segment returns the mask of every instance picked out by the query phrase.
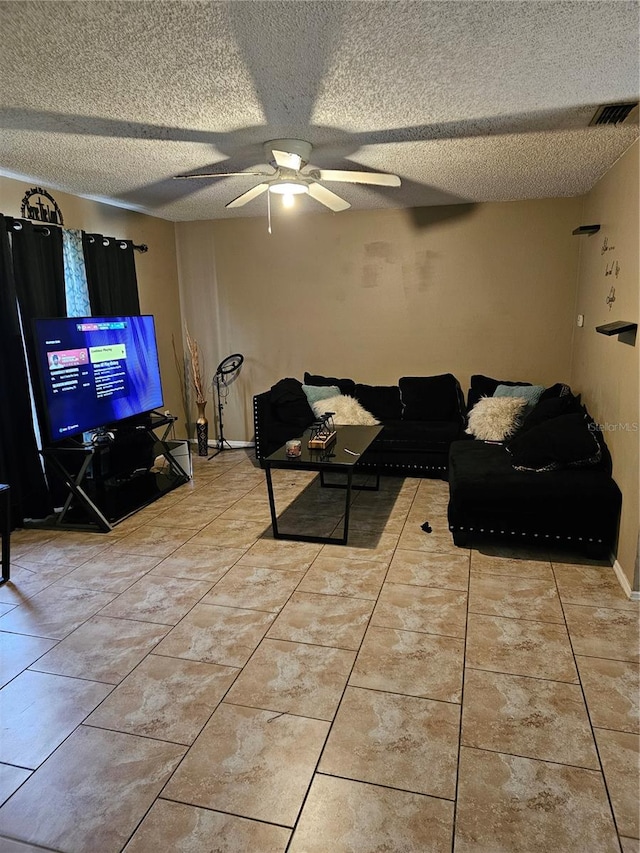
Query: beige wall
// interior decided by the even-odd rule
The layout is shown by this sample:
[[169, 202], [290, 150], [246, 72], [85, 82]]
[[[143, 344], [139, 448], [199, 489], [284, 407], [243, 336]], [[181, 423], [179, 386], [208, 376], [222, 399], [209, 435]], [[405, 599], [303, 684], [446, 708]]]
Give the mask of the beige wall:
[[232, 440], [252, 439], [251, 399], [283, 376], [302, 377], [304, 371], [352, 377], [358, 382], [395, 384], [401, 375], [426, 375], [452, 371], [466, 390], [471, 373], [550, 384], [569, 380], [578, 253], [579, 245], [570, 232], [580, 223], [581, 199], [559, 199], [434, 208], [294, 215], [275, 212], [272, 236], [267, 233], [267, 217], [176, 224], [184, 315], [202, 347], [210, 376], [221, 357], [239, 350], [246, 358], [241, 377], [231, 390], [225, 412], [225, 436]]
[[[180, 436], [184, 430], [184, 420], [177, 372], [174, 365], [171, 336], [175, 334], [179, 348], [182, 348], [179, 291], [178, 287], [174, 229], [174, 223], [109, 205], [77, 197], [44, 187], [50, 191], [61, 209], [65, 228], [82, 230], [130, 240], [137, 244], [146, 243], [150, 250], [146, 253], [134, 253], [142, 312], [155, 315], [165, 407], [181, 418], [175, 429]], [[19, 218], [22, 199], [26, 191], [38, 183], [18, 181], [0, 176], [0, 212]]]
[[[640, 278], [639, 269], [639, 197], [639, 143], [638, 142], [615, 164], [585, 198], [580, 224], [600, 223], [602, 229], [593, 236], [576, 238], [581, 243], [576, 311], [585, 315], [584, 327], [575, 329], [571, 379], [571, 384], [582, 393], [584, 401], [594, 418], [607, 426], [605, 436], [613, 458], [614, 476], [623, 493], [623, 505], [617, 558], [630, 585], [638, 591], [638, 577], [634, 579], [639, 527], [639, 473], [638, 462], [639, 440], [639, 345], [596, 333], [595, 326], [618, 320], [638, 322]], [[610, 310], [605, 301], [611, 286], [615, 287], [615, 300]], [[617, 263], [619, 274], [606, 275], [606, 270]], [[610, 249], [602, 253], [605, 238]]]

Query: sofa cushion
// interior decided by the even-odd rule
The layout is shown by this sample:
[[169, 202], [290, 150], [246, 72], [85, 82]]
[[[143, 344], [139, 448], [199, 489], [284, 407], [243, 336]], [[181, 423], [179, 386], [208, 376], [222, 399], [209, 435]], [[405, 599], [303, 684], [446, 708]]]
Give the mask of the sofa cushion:
[[496, 514], [507, 518], [520, 517], [523, 525], [527, 525], [527, 518], [539, 518], [542, 513], [553, 526], [556, 510], [562, 519], [572, 513], [578, 520], [585, 513], [610, 502], [614, 507], [619, 490], [608, 473], [597, 468], [576, 468], [535, 473], [513, 469], [512, 458], [504, 445], [488, 444], [481, 442], [457, 441], [452, 443], [449, 458], [449, 475], [451, 503], [468, 517], [473, 513], [480, 515]]
[[277, 420], [283, 423], [298, 427], [302, 430], [306, 428], [314, 421], [315, 417], [302, 388], [302, 384], [296, 378], [286, 378], [281, 380], [271, 388], [270, 397], [272, 413]]
[[341, 393], [338, 386], [323, 386], [307, 385], [303, 384], [302, 389], [310, 405], [321, 400], [337, 396]]
[[355, 384], [355, 396], [362, 406], [382, 422], [395, 419], [399, 420], [402, 416], [402, 405], [399, 386], [375, 386], [363, 384]]
[[334, 425], [354, 425], [371, 426], [378, 425], [379, 421], [358, 402], [355, 398], [348, 395], [339, 395], [326, 399], [320, 400], [312, 404], [315, 416], [319, 418], [329, 411], [333, 416]]
[[469, 414], [466, 432], [478, 439], [486, 441], [501, 442], [516, 432], [526, 405], [525, 399], [521, 397], [484, 397], [479, 400]]
[[521, 426], [518, 434], [523, 433], [533, 428], [546, 421], [562, 415], [582, 412], [582, 408], [578, 397], [569, 394], [563, 396], [542, 398], [529, 414], [525, 418]]
[[544, 390], [544, 386], [538, 385], [516, 385], [510, 386], [499, 384], [493, 396], [497, 398], [504, 397], [517, 398], [525, 398], [525, 408], [523, 413], [523, 417], [530, 413], [538, 402]]
[[527, 385], [532, 384], [521, 381], [512, 381], [492, 379], [483, 375], [471, 375], [470, 384], [467, 400], [467, 409], [469, 412], [481, 397], [492, 397], [499, 384], [500, 385], [514, 386], [519, 385]]
[[340, 379], [333, 377], [327, 377], [320, 375], [315, 375], [305, 372], [304, 375], [304, 385], [327, 386], [337, 386], [340, 390], [340, 394], [355, 396], [355, 384], [354, 380], [348, 378]]
[[555, 384], [545, 389], [540, 397], [540, 401], [552, 398], [564, 397], [572, 394], [570, 386], [564, 383], [555, 383]]
[[421, 377], [400, 377], [399, 386], [403, 408], [402, 419], [410, 421], [444, 421], [451, 420], [460, 423], [462, 419], [460, 386], [456, 378], [451, 373], [442, 375]]
[[375, 441], [376, 446], [392, 447], [400, 451], [414, 451], [445, 450], [451, 442], [459, 437], [461, 427], [453, 421], [434, 421], [428, 422], [420, 421], [392, 420], [385, 422], [382, 432]]
[[602, 458], [601, 448], [593, 426], [583, 412], [562, 415], [543, 422], [514, 438], [508, 443], [507, 448], [511, 456], [513, 466], [519, 470], [538, 471], [549, 471], [559, 468], [571, 466], [582, 466], [597, 464]]

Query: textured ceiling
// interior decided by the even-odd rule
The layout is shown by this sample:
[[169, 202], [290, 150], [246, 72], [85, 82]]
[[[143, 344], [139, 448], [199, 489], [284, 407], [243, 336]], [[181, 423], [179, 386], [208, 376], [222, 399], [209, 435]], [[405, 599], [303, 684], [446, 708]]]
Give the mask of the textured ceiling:
[[[303, 138], [313, 144], [312, 164], [324, 168], [381, 170], [401, 175], [400, 189], [328, 184], [357, 209], [399, 207], [575, 195], [586, 192], [639, 135], [637, 125], [587, 127], [598, 104], [638, 99], [639, 75], [638, 2], [535, 0], [420, 2], [302, 2], [148, 2], [0, 2], [0, 173], [26, 178], [48, 188], [107, 200], [174, 221], [264, 214], [265, 195], [231, 212], [224, 204], [260, 181], [252, 176], [177, 182], [171, 176], [189, 171], [246, 170], [265, 162], [261, 143], [279, 137]], [[306, 196], [300, 200], [303, 210], [325, 210]]]

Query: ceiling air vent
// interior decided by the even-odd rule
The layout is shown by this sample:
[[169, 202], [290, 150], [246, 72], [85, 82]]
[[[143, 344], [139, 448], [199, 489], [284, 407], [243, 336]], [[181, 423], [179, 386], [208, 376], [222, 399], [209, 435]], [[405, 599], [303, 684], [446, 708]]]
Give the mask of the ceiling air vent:
[[625, 121], [629, 116], [632, 111], [636, 110], [637, 115], [638, 101], [633, 102], [629, 102], [603, 105], [599, 107], [590, 122], [590, 126], [601, 125], [616, 125]]

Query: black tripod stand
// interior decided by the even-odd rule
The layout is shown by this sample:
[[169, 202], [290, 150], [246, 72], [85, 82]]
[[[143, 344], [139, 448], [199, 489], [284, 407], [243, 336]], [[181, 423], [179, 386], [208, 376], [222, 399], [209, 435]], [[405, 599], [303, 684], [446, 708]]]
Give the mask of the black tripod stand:
[[[223, 416], [223, 408], [226, 401], [227, 391], [228, 386], [238, 377], [244, 358], [243, 355], [236, 353], [225, 358], [217, 367], [213, 380], [215, 391], [217, 398], [218, 420], [218, 430], [217, 449], [207, 458], [210, 460], [226, 449], [233, 449], [229, 443], [224, 437]], [[220, 391], [223, 387], [224, 392]]]

